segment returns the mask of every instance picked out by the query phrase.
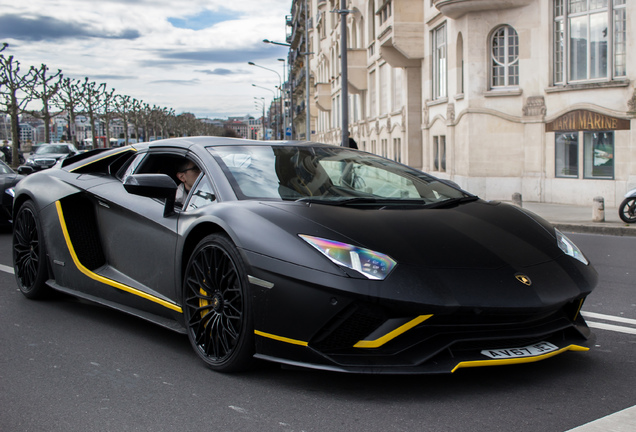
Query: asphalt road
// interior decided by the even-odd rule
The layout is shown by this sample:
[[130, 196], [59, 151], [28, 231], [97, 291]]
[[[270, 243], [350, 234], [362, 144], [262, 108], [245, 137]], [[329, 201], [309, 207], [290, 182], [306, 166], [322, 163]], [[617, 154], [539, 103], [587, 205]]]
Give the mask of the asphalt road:
[[636, 238], [570, 234], [600, 272], [600, 284], [583, 307], [587, 314], [601, 314], [589, 319], [597, 337], [596, 348], [586, 353], [566, 353], [541, 362], [503, 367], [466, 369], [449, 376], [362, 376], [265, 366], [255, 371], [238, 375], [224, 375], [208, 370], [190, 348], [187, 338], [133, 317], [95, 305], [68, 298], [45, 301], [28, 301], [17, 289], [11, 270], [11, 237], [0, 232], [0, 432], [43, 431], [405, 431], [468, 431], [563, 432], [635, 405], [636, 300], [634, 289]]

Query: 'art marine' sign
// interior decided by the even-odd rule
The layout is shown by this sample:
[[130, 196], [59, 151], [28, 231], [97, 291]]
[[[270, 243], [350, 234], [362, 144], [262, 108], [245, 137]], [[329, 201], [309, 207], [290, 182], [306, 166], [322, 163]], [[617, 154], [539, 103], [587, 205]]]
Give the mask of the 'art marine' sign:
[[546, 132], [561, 132], [584, 131], [630, 130], [630, 121], [625, 119], [621, 119], [586, 110], [576, 110], [565, 114], [553, 121], [546, 124]]

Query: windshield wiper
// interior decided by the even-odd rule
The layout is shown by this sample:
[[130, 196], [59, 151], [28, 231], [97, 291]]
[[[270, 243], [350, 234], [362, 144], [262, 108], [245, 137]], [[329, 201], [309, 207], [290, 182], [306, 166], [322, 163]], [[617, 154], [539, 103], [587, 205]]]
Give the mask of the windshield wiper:
[[385, 205], [425, 205], [427, 202], [423, 199], [399, 199], [367, 197], [354, 197], [342, 199], [327, 199], [316, 197], [305, 197], [296, 200], [296, 202], [316, 203], [321, 204], [337, 206], [343, 206], [364, 204]]
[[327, 199], [319, 197], [304, 197], [294, 201], [298, 202], [312, 204], [314, 203], [321, 204], [337, 206], [346, 205], [352, 203], [361, 203], [359, 202], [368, 203], [376, 203], [376, 198], [370, 198], [358, 197], [342, 199]]
[[454, 198], [434, 203], [429, 204], [426, 208], [445, 208], [465, 203], [474, 201], [479, 200], [479, 197], [471, 195], [472, 196], [467, 196], [456, 198]]

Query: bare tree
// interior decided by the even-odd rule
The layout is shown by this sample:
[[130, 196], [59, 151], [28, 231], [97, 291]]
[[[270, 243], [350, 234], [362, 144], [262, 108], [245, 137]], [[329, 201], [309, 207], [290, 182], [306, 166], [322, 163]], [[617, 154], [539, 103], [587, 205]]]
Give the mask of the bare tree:
[[190, 119], [194, 117], [194, 115], [189, 113], [183, 113], [176, 116], [174, 126], [175, 136], [189, 136], [188, 131], [189, 133], [189, 125]]
[[[145, 105], [143, 101], [137, 99], [133, 99], [131, 105], [131, 118], [135, 128], [136, 137], [138, 141], [141, 141], [140, 136], [140, 132], [143, 128], [143, 113]], [[145, 130], [144, 133], [144, 140], [145, 138]]]
[[170, 138], [172, 134], [174, 137], [174, 129], [175, 113], [174, 109], [170, 108], [163, 108], [163, 121], [161, 126], [162, 130], [162, 136], [166, 138]]
[[[28, 89], [32, 88], [36, 80], [32, 70], [25, 74], [21, 74], [20, 69], [20, 63], [11, 56], [7, 57], [0, 51], [0, 112], [4, 112], [11, 117], [12, 137], [13, 144], [11, 162], [12, 167], [17, 167], [19, 163], [19, 151], [20, 147], [19, 126], [19, 115], [23, 112], [27, 105], [32, 99]], [[3, 50], [9, 45], [4, 43]]]
[[148, 103], [143, 103], [141, 108], [139, 112], [143, 129], [144, 136], [144, 140], [149, 143], [150, 139], [150, 119], [152, 109]]
[[53, 103], [60, 109], [66, 111], [68, 118], [68, 132], [67, 137], [73, 144], [77, 146], [76, 129], [76, 113], [78, 108], [79, 108], [81, 97], [79, 86], [79, 81], [73, 80], [69, 78], [63, 78], [59, 85], [59, 90], [54, 98]]
[[97, 118], [102, 105], [106, 83], [97, 84], [91, 81], [90, 82], [87, 76], [81, 84], [80, 103], [89, 120], [91, 129], [92, 141], [93, 148], [98, 148], [97, 139], [97, 131], [95, 122]]
[[128, 129], [132, 119], [133, 113], [134, 100], [129, 96], [116, 95], [114, 99], [114, 109], [119, 115], [122, 120], [124, 125], [125, 145], [130, 145]]
[[30, 95], [34, 100], [38, 100], [42, 103], [42, 107], [41, 111], [32, 110], [26, 111], [36, 118], [43, 120], [45, 127], [45, 142], [51, 143], [51, 131], [50, 127], [52, 118], [58, 114], [52, 114], [50, 110], [53, 99], [59, 90], [63, 77], [60, 69], [53, 76], [46, 76], [49, 69], [46, 65], [42, 64], [38, 69], [31, 67], [31, 71], [35, 77], [36, 80], [33, 87], [29, 89]]
[[116, 111], [114, 111], [115, 100], [115, 90], [113, 87], [110, 92], [104, 90], [102, 102], [102, 114], [101, 116], [105, 123], [106, 143], [107, 146], [110, 146], [110, 123], [113, 119], [115, 117]]

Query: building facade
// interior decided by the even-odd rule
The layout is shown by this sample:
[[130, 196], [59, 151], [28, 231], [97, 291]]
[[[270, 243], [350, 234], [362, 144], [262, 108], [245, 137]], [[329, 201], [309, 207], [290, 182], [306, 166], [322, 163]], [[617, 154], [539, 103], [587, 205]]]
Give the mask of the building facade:
[[[616, 206], [630, 187], [636, 187], [636, 102], [636, 55], [632, 55], [636, 33], [636, 2], [621, 0], [352, 0], [346, 1], [348, 128], [360, 148], [393, 159], [453, 181], [485, 199], [508, 200], [518, 192], [528, 201], [589, 205], [597, 195], [603, 197], [607, 206]], [[308, 0], [311, 85], [312, 140], [340, 144], [342, 125], [342, 90], [340, 0]]]

